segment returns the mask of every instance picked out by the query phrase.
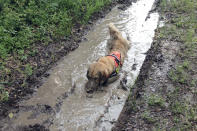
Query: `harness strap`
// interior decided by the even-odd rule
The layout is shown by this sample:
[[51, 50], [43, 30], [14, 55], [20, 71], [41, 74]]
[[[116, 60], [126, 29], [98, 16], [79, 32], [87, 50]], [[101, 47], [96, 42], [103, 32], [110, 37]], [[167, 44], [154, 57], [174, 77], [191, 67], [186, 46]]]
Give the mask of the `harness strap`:
[[121, 59], [120, 61], [121, 58], [121, 54], [118, 52], [120, 54], [120, 57], [119, 55], [120, 59], [119, 57], [118, 59], [117, 52], [115, 52], [109, 55], [106, 56], [110, 56], [113, 57], [116, 64], [115, 63], [115, 68], [111, 75], [110, 74], [109, 78], [116, 76], [119, 72], [120, 66], [122, 66]]
[[[115, 52], [109, 55], [106, 56], [110, 56], [113, 57], [116, 63], [116, 67], [121, 66], [122, 66], [121, 59], [121, 54], [119, 52]], [[119, 59], [118, 56], [116, 55], [119, 55]], [[117, 54], [117, 53], [118, 53], [119, 54]]]
[[119, 66], [121, 63], [120, 61], [115, 54], [111, 54], [113, 55], [109, 55], [115, 58], [115, 60]]

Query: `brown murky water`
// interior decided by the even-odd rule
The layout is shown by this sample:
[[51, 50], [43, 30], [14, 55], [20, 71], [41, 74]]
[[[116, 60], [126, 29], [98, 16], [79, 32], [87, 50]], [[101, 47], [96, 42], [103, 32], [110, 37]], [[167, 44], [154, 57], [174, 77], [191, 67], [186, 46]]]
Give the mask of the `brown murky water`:
[[62, 131], [75, 131], [86, 130], [90, 131], [95, 130], [110, 130], [114, 123], [117, 119], [121, 111], [129, 92], [119, 88], [120, 80], [118, 80], [108, 86], [103, 88], [103, 91], [95, 92], [92, 98], [87, 97], [84, 90], [84, 85], [87, 81], [86, 74], [88, 66], [91, 63], [101, 56], [106, 55], [106, 45], [109, 35], [107, 25], [112, 22], [122, 31], [125, 37], [129, 35], [131, 42], [131, 48], [128, 53], [128, 57], [123, 66], [120, 79], [123, 77], [125, 73], [127, 74], [128, 84], [129, 88], [133, 84], [138, 74], [145, 57], [145, 54], [151, 45], [152, 39], [154, 36], [154, 30], [157, 26], [159, 15], [155, 13], [150, 14], [150, 18], [146, 19], [147, 16], [155, 0], [140, 0], [136, 3], [135, 3], [125, 11], [121, 11], [116, 7], [103, 19], [97, 22], [92, 31], [90, 31], [85, 37], [88, 39], [80, 44], [79, 48], [65, 56], [49, 73], [51, 74], [45, 82], [30, 99], [22, 102], [21, 104], [21, 109], [19, 113], [15, 114], [13, 120], [3, 129], [7, 129], [11, 124], [12, 126], [8, 128], [16, 129], [20, 126], [39, 124], [49, 127], [51, 131], [61, 130]]

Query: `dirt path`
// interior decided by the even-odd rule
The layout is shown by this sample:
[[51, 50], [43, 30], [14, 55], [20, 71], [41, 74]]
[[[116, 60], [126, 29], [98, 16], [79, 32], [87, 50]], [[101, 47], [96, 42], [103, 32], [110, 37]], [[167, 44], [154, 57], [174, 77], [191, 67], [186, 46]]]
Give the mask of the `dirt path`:
[[[131, 93], [127, 101], [116, 125], [113, 129], [113, 131], [139, 131], [162, 130], [185, 130], [192, 131], [197, 130], [197, 94], [196, 96], [197, 88], [196, 65], [195, 67], [197, 57], [196, 48], [196, 28], [196, 24], [192, 20], [196, 21], [196, 16], [194, 19], [191, 15], [196, 13], [197, 9], [192, 6], [197, 3], [194, 1], [187, 2], [182, 0], [174, 3], [161, 1], [158, 8], [160, 10], [161, 18], [165, 23], [164, 27], [158, 28], [153, 44], [150, 50], [148, 51], [146, 59], [142, 67], [137, 80], [131, 90]], [[192, 21], [184, 21], [189, 18]], [[188, 33], [189, 29], [193, 33]], [[185, 15], [189, 12], [190, 15]]]

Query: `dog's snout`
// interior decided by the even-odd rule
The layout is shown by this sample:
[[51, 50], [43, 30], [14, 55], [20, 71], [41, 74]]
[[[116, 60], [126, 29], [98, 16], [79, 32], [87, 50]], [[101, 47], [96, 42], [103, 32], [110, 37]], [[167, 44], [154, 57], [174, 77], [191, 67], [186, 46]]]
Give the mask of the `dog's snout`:
[[95, 80], [91, 79], [89, 79], [85, 86], [85, 89], [87, 93], [91, 93], [95, 90], [98, 85]]

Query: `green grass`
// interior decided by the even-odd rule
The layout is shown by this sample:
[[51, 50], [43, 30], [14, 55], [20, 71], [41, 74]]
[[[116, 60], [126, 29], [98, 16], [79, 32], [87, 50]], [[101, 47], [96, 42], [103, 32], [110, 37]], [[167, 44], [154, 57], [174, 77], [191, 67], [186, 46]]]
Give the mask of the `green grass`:
[[186, 110], [186, 108], [183, 103], [179, 102], [175, 100], [175, 101], [172, 102], [170, 107], [172, 112], [172, 113], [177, 114], [184, 114], [184, 113]]
[[0, 101], [7, 101], [9, 97], [9, 92], [5, 89], [3, 85], [0, 85]]
[[32, 66], [28, 64], [26, 65], [25, 66], [25, 74], [28, 76], [33, 75], [31, 74], [33, 73]]
[[33, 0], [1, 0], [0, 5], [0, 43], [1, 41], [0, 48], [0, 58], [5, 59], [9, 56], [14, 52], [23, 57], [24, 50], [30, 48], [35, 42], [39, 41], [43, 43], [47, 43], [51, 41], [52, 38], [57, 38], [70, 35], [73, 24], [76, 23], [85, 24], [93, 13], [100, 10], [104, 5], [109, 4], [111, 0], [39, 0], [41, 1]]
[[156, 120], [152, 115], [151, 117], [151, 113], [149, 111], [145, 111], [141, 114], [143, 115], [141, 116], [143, 120], [147, 121], [146, 122], [150, 124], [151, 123], [155, 123], [156, 121]]
[[152, 95], [149, 96], [147, 100], [148, 105], [151, 106], [155, 106], [164, 107], [165, 105], [164, 106], [165, 102], [164, 99], [160, 96], [152, 94]]
[[181, 84], [189, 84], [188, 80], [189, 82], [189, 77], [187, 73], [187, 71], [185, 71], [185, 66], [186, 66], [184, 62], [182, 65], [178, 65], [176, 68], [171, 70], [169, 74], [170, 77], [173, 82], [177, 82]]

